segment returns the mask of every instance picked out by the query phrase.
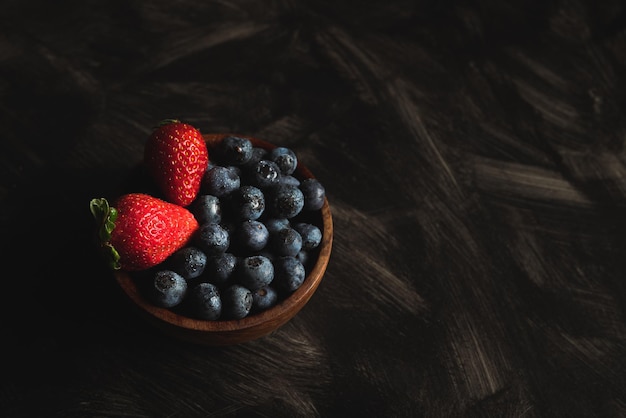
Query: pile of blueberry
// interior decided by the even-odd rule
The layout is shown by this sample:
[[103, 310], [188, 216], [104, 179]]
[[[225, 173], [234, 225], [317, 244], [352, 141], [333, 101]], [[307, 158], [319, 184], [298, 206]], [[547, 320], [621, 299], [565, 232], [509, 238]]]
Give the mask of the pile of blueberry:
[[319, 226], [319, 212], [325, 200], [325, 188], [314, 178], [297, 179], [294, 174], [299, 160], [291, 148], [283, 147], [267, 149], [253, 145], [249, 139], [236, 136], [227, 136], [211, 150], [211, 161], [203, 177], [200, 191], [196, 199], [188, 208], [198, 220], [200, 227], [190, 243], [147, 274], [145, 290], [148, 298], [157, 306], [168, 308], [185, 315], [206, 320], [240, 319], [273, 306], [300, 287], [315, 259], [323, 235]]

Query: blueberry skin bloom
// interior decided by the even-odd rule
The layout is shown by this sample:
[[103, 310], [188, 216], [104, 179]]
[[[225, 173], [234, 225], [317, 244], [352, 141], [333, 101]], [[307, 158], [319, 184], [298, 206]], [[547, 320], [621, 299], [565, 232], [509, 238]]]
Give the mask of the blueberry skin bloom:
[[195, 240], [199, 248], [205, 252], [209, 256], [215, 256], [224, 253], [228, 248], [230, 244], [230, 235], [220, 224], [212, 223], [205, 223], [200, 226], [195, 237]]
[[179, 305], [184, 299], [188, 289], [186, 280], [182, 276], [175, 272], [170, 270], [162, 270], [156, 272], [153, 279], [151, 288], [151, 297], [154, 303], [158, 306], [166, 308], [170, 308]]
[[291, 219], [301, 212], [305, 203], [305, 198], [303, 193], [298, 186], [285, 184], [272, 188], [269, 201], [267, 203], [273, 217]]
[[204, 194], [209, 194], [219, 198], [229, 194], [240, 187], [241, 183], [241, 179], [235, 170], [227, 167], [216, 165], [206, 170], [201, 181], [201, 189]]
[[240, 285], [234, 284], [224, 289], [221, 293], [222, 299], [222, 313], [225, 318], [230, 319], [241, 319], [247, 316], [251, 311], [253, 299], [251, 291], [247, 288]]
[[208, 320], [216, 320], [220, 318], [222, 310], [222, 301], [218, 287], [213, 284], [205, 282], [202, 282], [192, 287], [189, 291], [187, 301], [192, 312], [197, 318]]
[[259, 255], [240, 258], [237, 267], [237, 276], [240, 284], [251, 290], [255, 290], [266, 286], [270, 284], [274, 278], [274, 267], [271, 261], [267, 257]]
[[258, 220], [264, 212], [266, 207], [265, 200], [265, 196], [262, 190], [252, 185], [244, 185], [234, 191], [230, 198], [230, 207], [233, 213], [237, 215], [241, 219]]
[[192, 246], [188, 246], [182, 248], [174, 253], [167, 262], [170, 269], [176, 272], [187, 280], [194, 279], [200, 276], [204, 271], [207, 261], [207, 257], [205, 253], [197, 247]]
[[299, 187], [302, 192], [304, 196], [304, 210], [317, 210], [321, 209], [324, 203], [325, 195], [325, 189], [321, 183], [317, 179], [313, 178], [307, 178], [301, 182]]
[[300, 287], [306, 278], [306, 274], [304, 266], [296, 257], [288, 256], [283, 256], [274, 260], [275, 275], [272, 284], [277, 289], [286, 293], [292, 293]]
[[285, 185], [300, 186], [301, 182], [295, 177], [291, 175], [281, 175], [278, 182], [278, 185]]
[[302, 240], [302, 250], [308, 251], [317, 248], [321, 242], [322, 238], [322, 233], [320, 229], [315, 225], [308, 223], [302, 222], [298, 222], [293, 225], [293, 229], [300, 233]]
[[249, 139], [235, 136], [226, 136], [219, 144], [216, 150], [221, 163], [225, 165], [242, 165], [247, 163], [253, 156], [253, 145]]
[[206, 267], [203, 276], [208, 281], [218, 286], [222, 286], [229, 282], [233, 276], [237, 262], [237, 257], [233, 254], [229, 252], [224, 252], [224, 253], [208, 258]]
[[189, 208], [199, 224], [208, 223], [217, 223], [221, 222], [222, 215], [220, 199], [216, 196], [205, 194], [203, 195], [199, 195]]
[[259, 251], [265, 247], [269, 239], [269, 232], [264, 224], [261, 222], [253, 220], [247, 220], [240, 224], [236, 232], [237, 243], [243, 252], [252, 252]]
[[257, 147], [253, 146], [251, 158], [247, 162], [242, 165], [245, 170], [249, 170], [256, 166], [259, 161], [267, 158], [269, 151], [261, 147]]
[[261, 189], [273, 186], [279, 183], [281, 174], [279, 166], [273, 161], [262, 159], [252, 167], [252, 174], [251, 183]]
[[276, 147], [269, 152], [268, 159], [275, 162], [280, 169], [281, 174], [288, 176], [294, 173], [298, 163], [297, 157], [294, 151], [286, 147]]
[[274, 233], [277, 232], [282, 229], [290, 226], [290, 221], [286, 218], [268, 218], [263, 220], [263, 222], [270, 233]]
[[303, 243], [302, 237], [298, 231], [290, 227], [286, 227], [270, 234], [269, 245], [270, 249], [278, 256], [296, 256], [301, 251]]
[[302, 263], [305, 268], [305, 270], [307, 266], [312, 259], [312, 258], [309, 252], [305, 250], [301, 250], [295, 257], [297, 259]]
[[253, 302], [252, 307], [252, 312], [258, 312], [266, 310], [272, 307], [277, 303], [278, 299], [278, 294], [274, 288], [270, 286], [266, 286], [259, 289], [252, 291]]

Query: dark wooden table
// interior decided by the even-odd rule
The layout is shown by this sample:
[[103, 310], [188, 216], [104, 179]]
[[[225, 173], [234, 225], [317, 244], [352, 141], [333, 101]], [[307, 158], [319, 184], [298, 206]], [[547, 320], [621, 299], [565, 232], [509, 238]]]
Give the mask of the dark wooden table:
[[[626, 409], [626, 6], [617, 0], [527, 1], [286, 1], [153, 1], [0, 1], [0, 135], [3, 343], [0, 396], [1, 417], [206, 417], [213, 416], [316, 417], [624, 417]], [[335, 243], [326, 277], [307, 306], [280, 330], [260, 340], [227, 348], [207, 348], [169, 339], [151, 329], [121, 299], [114, 282], [93, 251], [89, 199], [109, 194], [141, 157], [144, 141], [158, 120], [174, 117], [195, 125], [203, 132], [237, 132], [291, 147], [325, 185], [334, 215]]]

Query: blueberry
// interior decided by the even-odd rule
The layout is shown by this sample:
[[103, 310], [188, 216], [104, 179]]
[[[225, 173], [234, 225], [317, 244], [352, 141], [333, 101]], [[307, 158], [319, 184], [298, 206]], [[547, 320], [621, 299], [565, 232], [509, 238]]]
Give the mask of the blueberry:
[[266, 227], [270, 233], [278, 232], [279, 230], [290, 226], [290, 221], [286, 218], [268, 218], [263, 221]]
[[215, 196], [207, 194], [203, 194], [198, 196], [190, 206], [189, 209], [197, 220], [199, 224], [208, 223], [217, 223], [221, 222], [221, 206], [219, 198]]
[[298, 162], [296, 155], [292, 150], [286, 147], [276, 147], [269, 152], [268, 159], [275, 162], [280, 169], [281, 174], [289, 176], [294, 172], [297, 166]]
[[298, 187], [302, 183], [297, 178], [291, 175], [281, 175], [279, 178], [278, 185], [290, 185]]
[[239, 177], [241, 178], [243, 172], [240, 166], [234, 165], [229, 165], [225, 167], [234, 173]]
[[201, 181], [201, 191], [205, 194], [213, 195], [219, 198], [227, 195], [241, 186], [241, 180], [236, 171], [227, 167], [217, 165], [205, 171]]
[[260, 147], [253, 147], [252, 152], [252, 154], [249, 160], [244, 164], [243, 165], [245, 168], [254, 167], [260, 160], [267, 159], [267, 158], [269, 151], [264, 148]]
[[251, 169], [251, 176], [250, 183], [260, 188], [267, 188], [278, 184], [281, 176], [280, 169], [276, 163], [272, 161], [263, 159], [254, 165]]
[[265, 248], [254, 254], [257, 255], [262, 256], [267, 258], [268, 260], [273, 261], [277, 256], [266, 246]]
[[160, 307], [169, 308], [179, 305], [185, 297], [187, 290], [187, 282], [182, 276], [175, 272], [170, 270], [160, 270], [155, 273], [153, 278], [151, 290], [151, 297], [155, 304]]
[[301, 182], [299, 187], [302, 192], [304, 196], [304, 210], [317, 210], [321, 209], [324, 203], [325, 193], [325, 189], [322, 185], [317, 179], [313, 178], [307, 178]]
[[301, 286], [305, 279], [306, 275], [304, 266], [297, 258], [290, 256], [283, 256], [274, 260], [275, 275], [272, 284], [276, 289], [286, 293], [290, 293], [296, 290]]
[[207, 261], [207, 255], [201, 250], [194, 246], [187, 246], [178, 250], [166, 261], [169, 268], [177, 273], [187, 280], [194, 279], [200, 276], [205, 269]]
[[233, 214], [242, 219], [256, 220], [260, 218], [265, 209], [265, 196], [261, 189], [251, 185], [243, 185], [230, 196], [229, 207]]
[[226, 136], [219, 144], [216, 148], [217, 153], [221, 163], [225, 165], [241, 165], [246, 163], [253, 157], [253, 145], [249, 139], [235, 136]]
[[224, 317], [228, 319], [240, 319], [246, 317], [251, 311], [253, 299], [251, 291], [247, 288], [240, 285], [234, 284], [224, 289], [221, 293], [222, 299], [222, 312]]
[[304, 206], [305, 200], [303, 193], [297, 186], [289, 185], [281, 185], [272, 189], [268, 200], [266, 200], [267, 207], [273, 217], [284, 218], [290, 219], [298, 215], [302, 210]]
[[214, 256], [225, 252], [228, 248], [230, 244], [230, 235], [220, 224], [212, 223], [205, 223], [200, 226], [195, 237], [196, 245], [209, 256]]
[[237, 277], [240, 284], [251, 290], [255, 290], [270, 284], [274, 278], [274, 267], [271, 261], [267, 257], [257, 255], [241, 258], [240, 258], [236, 267]]
[[272, 307], [277, 304], [278, 298], [278, 294], [274, 288], [270, 286], [266, 286], [259, 289], [252, 291], [252, 295], [253, 301], [251, 311], [258, 312], [266, 310]]
[[244, 252], [254, 252], [263, 249], [267, 244], [269, 237], [269, 233], [266, 227], [262, 222], [253, 220], [246, 220], [240, 224], [236, 232], [236, 240], [237, 248]]
[[222, 300], [218, 287], [211, 283], [203, 282], [194, 286], [189, 290], [189, 294], [186, 301], [192, 313], [198, 318], [208, 320], [216, 320], [220, 318], [222, 310]]
[[306, 269], [306, 267], [310, 259], [311, 259], [310, 254], [309, 252], [305, 250], [302, 250], [295, 256], [298, 261], [300, 261]]
[[322, 233], [320, 229], [315, 225], [308, 223], [302, 222], [298, 222], [293, 225], [293, 229], [299, 232], [302, 238], [302, 250], [311, 250], [319, 246], [321, 242], [322, 237]]
[[206, 267], [203, 276], [208, 281], [218, 286], [222, 286], [229, 282], [233, 276], [237, 262], [237, 257], [233, 254], [229, 252], [224, 252], [224, 253], [208, 258]]
[[290, 227], [286, 227], [270, 234], [268, 244], [272, 252], [279, 256], [295, 256], [302, 248], [303, 240], [299, 232]]

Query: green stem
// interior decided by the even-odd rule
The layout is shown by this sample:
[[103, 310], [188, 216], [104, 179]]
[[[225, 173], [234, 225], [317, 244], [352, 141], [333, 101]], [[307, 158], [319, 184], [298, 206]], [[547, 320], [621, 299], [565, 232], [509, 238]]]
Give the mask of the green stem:
[[104, 256], [111, 268], [117, 270], [121, 268], [120, 261], [120, 256], [116, 249], [110, 244], [111, 234], [115, 228], [115, 222], [118, 216], [118, 210], [110, 205], [106, 198], [95, 198], [90, 201], [90, 210], [97, 223], [98, 227], [97, 231], [99, 243], [101, 247]]

